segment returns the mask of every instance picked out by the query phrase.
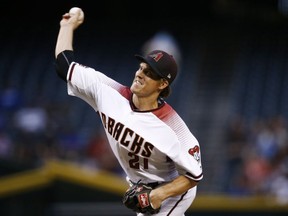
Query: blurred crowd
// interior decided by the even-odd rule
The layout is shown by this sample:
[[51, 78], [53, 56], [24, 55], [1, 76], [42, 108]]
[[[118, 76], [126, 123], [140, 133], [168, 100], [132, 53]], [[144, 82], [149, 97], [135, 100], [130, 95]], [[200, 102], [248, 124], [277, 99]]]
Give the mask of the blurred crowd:
[[[52, 104], [46, 104], [44, 100], [36, 99], [28, 104], [22, 101], [20, 91], [10, 86], [0, 90], [0, 157], [1, 161], [26, 165], [33, 167], [41, 166], [46, 161], [52, 159], [61, 159], [76, 162], [97, 169], [102, 169], [122, 175], [122, 170], [112, 153], [102, 129], [95, 129], [95, 133], [85, 137], [79, 133], [79, 129], [72, 127], [69, 123], [69, 117], [67, 117], [68, 108], [62, 105]], [[242, 117], [235, 117], [227, 124], [226, 145], [226, 149], [223, 156], [225, 159], [226, 171], [223, 176], [223, 191], [228, 194], [235, 195], [267, 195], [276, 196], [279, 202], [286, 204], [288, 203], [288, 129], [287, 120], [281, 116], [277, 116], [272, 118], [258, 119], [253, 121], [249, 121]]]
[[[71, 118], [68, 116], [69, 112], [69, 106], [63, 102], [61, 104], [46, 102], [45, 98], [35, 97], [28, 102], [23, 100], [21, 92], [17, 87], [10, 85], [0, 90], [0, 158], [2, 163], [12, 164], [13, 163], [25, 167], [38, 167], [44, 164], [47, 160], [54, 159], [61, 159], [80, 163], [96, 169], [103, 169], [121, 174], [121, 170], [109, 146], [106, 142], [103, 129], [95, 128], [94, 133], [90, 134], [82, 134], [79, 129], [72, 125]], [[95, 113], [95, 122], [97, 117]], [[5, 175], [5, 172], [0, 174]]]
[[226, 140], [227, 150], [226, 155], [227, 159], [226, 164], [226, 176], [225, 191], [230, 194], [243, 195], [274, 195], [280, 203], [288, 204], [288, 133], [287, 120], [282, 116], [278, 116], [258, 119], [251, 121], [239, 116], [232, 119], [227, 128], [227, 133]]

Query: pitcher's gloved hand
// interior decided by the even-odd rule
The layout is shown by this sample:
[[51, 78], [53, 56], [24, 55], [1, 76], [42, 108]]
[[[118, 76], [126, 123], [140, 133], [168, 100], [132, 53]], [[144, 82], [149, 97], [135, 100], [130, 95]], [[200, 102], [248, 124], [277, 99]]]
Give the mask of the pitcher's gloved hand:
[[149, 195], [152, 190], [152, 188], [146, 185], [141, 183], [137, 183], [128, 189], [124, 195], [122, 201], [125, 206], [130, 209], [131, 209], [136, 212], [141, 213], [146, 213], [155, 214], [159, 212], [161, 207], [154, 209], [151, 204]]

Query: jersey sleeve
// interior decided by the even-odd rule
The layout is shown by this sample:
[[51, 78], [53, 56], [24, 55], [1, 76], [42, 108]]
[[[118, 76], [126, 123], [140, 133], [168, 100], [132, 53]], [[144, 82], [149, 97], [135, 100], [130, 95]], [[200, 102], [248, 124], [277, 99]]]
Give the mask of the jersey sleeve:
[[181, 119], [180, 119], [182, 123], [177, 123], [179, 124], [175, 131], [178, 138], [179, 143], [178, 148], [179, 146], [179, 150], [174, 150], [179, 154], [174, 154], [173, 162], [174, 161], [175, 162], [178, 172], [180, 175], [184, 175], [189, 178], [194, 180], [195, 181], [199, 181], [203, 178], [203, 174], [201, 156], [200, 146], [197, 139], [195, 138], [188, 128], [182, 121]]
[[160, 112], [162, 113], [155, 113], [173, 132], [175, 136], [175, 143], [169, 147], [172, 147], [169, 149], [165, 149], [167, 154], [174, 162], [177, 168], [178, 173], [196, 181], [200, 181], [203, 177], [200, 146], [198, 141], [181, 117], [177, 114], [175, 110], [168, 105]]
[[[180, 154], [176, 157], [177, 159], [175, 160], [176, 162], [179, 174], [187, 176], [187, 177], [192, 179], [195, 181], [199, 181], [203, 178], [203, 174], [201, 156], [200, 146], [198, 142], [195, 137], [191, 134], [186, 136], [187, 141], [186, 139], [185, 141], [185, 137], [179, 137], [180, 141]], [[189, 132], [187, 131], [187, 133], [191, 133]]]
[[[75, 96], [80, 98], [87, 102], [91, 106], [92, 106], [95, 111], [98, 111], [98, 106], [101, 101], [98, 97], [105, 97], [105, 90], [110, 89], [118, 91], [124, 86], [100, 72], [90, 67], [85, 66], [75, 62], [71, 62], [67, 75], [67, 85], [68, 95]], [[109, 95], [107, 93], [107, 98]], [[104, 91], [104, 96], [103, 94]]]

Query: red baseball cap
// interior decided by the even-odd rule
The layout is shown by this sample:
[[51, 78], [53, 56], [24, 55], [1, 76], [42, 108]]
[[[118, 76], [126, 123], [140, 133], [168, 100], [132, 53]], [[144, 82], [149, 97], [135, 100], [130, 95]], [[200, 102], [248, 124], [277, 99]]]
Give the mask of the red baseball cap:
[[149, 53], [144, 57], [140, 55], [135, 55], [135, 57], [139, 60], [148, 64], [152, 69], [155, 72], [160, 76], [165, 79], [171, 84], [176, 77], [177, 75], [177, 64], [173, 56], [162, 50], [154, 50]]

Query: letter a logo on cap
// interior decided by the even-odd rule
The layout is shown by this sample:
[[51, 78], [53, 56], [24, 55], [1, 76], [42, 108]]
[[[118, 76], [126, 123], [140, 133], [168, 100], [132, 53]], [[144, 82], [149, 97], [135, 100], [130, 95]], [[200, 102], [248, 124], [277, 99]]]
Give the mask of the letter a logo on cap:
[[150, 55], [151, 59], [152, 58], [157, 62], [162, 58], [163, 54], [162, 52], [160, 52]]

